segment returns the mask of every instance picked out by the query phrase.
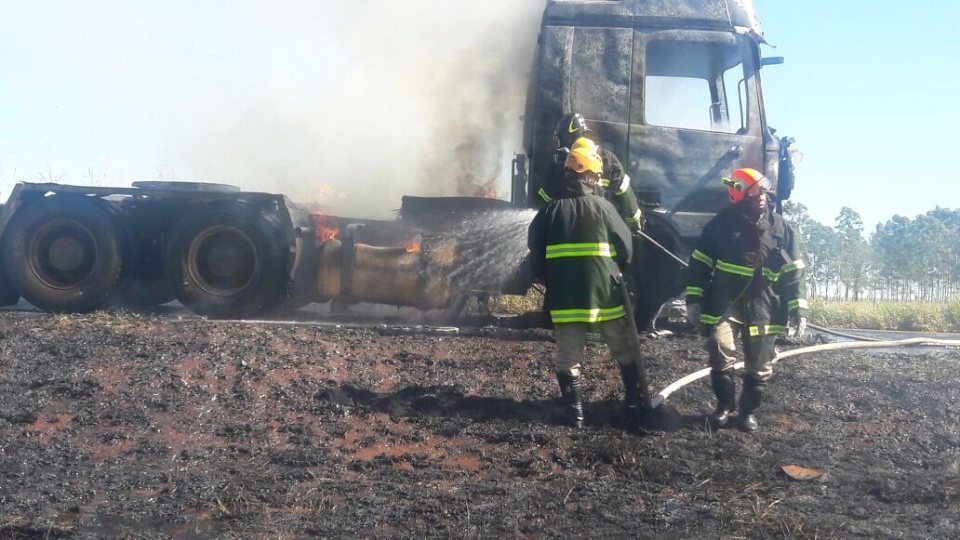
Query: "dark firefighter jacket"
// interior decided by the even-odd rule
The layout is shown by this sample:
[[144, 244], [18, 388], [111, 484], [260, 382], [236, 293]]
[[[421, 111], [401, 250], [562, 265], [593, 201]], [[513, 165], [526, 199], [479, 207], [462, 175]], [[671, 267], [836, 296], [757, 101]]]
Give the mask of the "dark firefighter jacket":
[[610, 202], [592, 193], [592, 187], [578, 180], [576, 175], [570, 171], [559, 195], [540, 210], [529, 225], [528, 240], [533, 277], [546, 283], [546, 306], [554, 323], [593, 322], [612, 320], [625, 316], [625, 311], [618, 287], [614, 280], [622, 271], [625, 276], [632, 249], [631, 233]]
[[[601, 147], [597, 150], [603, 163], [600, 184], [600, 194], [612, 203], [631, 231], [638, 231], [641, 227], [641, 213], [636, 196], [630, 185], [630, 178], [625, 172], [620, 161], [614, 153]], [[544, 186], [540, 188], [538, 193], [543, 200], [548, 203], [558, 196], [562, 189], [565, 168], [564, 166], [565, 152], [558, 151], [557, 161], [548, 173]]]
[[741, 204], [733, 204], [720, 212], [705, 226], [691, 258], [687, 273], [686, 299], [688, 303], [701, 303], [701, 324], [718, 325], [734, 302], [742, 301], [742, 321], [752, 337], [783, 333], [790, 311], [806, 309], [804, 274], [805, 264], [800, 258], [797, 236], [793, 228], [769, 205], [758, 222], [754, 222], [744, 214]]

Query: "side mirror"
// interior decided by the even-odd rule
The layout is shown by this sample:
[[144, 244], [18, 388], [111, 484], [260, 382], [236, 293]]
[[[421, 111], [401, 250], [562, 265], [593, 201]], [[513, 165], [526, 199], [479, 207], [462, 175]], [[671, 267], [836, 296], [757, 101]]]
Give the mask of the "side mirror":
[[778, 65], [784, 63], [784, 57], [766, 57], [760, 59], [761, 67], [769, 65]]

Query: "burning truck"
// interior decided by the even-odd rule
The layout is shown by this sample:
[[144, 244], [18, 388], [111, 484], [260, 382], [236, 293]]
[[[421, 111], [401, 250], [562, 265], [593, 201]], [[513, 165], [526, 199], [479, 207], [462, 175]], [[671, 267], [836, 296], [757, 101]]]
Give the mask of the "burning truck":
[[[526, 223], [542, 202], [538, 195], [555, 156], [554, 126], [565, 112], [577, 111], [587, 119], [598, 143], [620, 156], [645, 214], [643, 235], [635, 239], [639, 264], [633, 265], [639, 287], [636, 318], [639, 327], [649, 324], [666, 301], [680, 293], [679, 270], [705, 223], [729, 202], [718, 177], [740, 167], [758, 168], [773, 182], [779, 201], [789, 198], [793, 183], [791, 139], [777, 137], [765, 114], [760, 69], [783, 59], [761, 57], [763, 35], [751, 0], [547, 0], [531, 71], [523, 127], [524, 153], [514, 156], [510, 200], [475, 197], [403, 197], [398, 220], [378, 221], [315, 214], [279, 194], [242, 191], [230, 185], [186, 182], [138, 182], [119, 188], [36, 183], [18, 183], [0, 213], [0, 306], [16, 303], [21, 297], [41, 310], [85, 313], [118, 298], [126, 304], [157, 305], [176, 299], [192, 312], [214, 318], [246, 318], [283, 304], [295, 306], [329, 301], [338, 307], [363, 302], [446, 310], [454, 317], [470, 293], [526, 294], [531, 284], [524, 265]], [[501, 226], [493, 232], [513, 241], [471, 244], [470, 223], [490, 222], [493, 215]], [[510, 258], [506, 273], [486, 272], [479, 260]]]

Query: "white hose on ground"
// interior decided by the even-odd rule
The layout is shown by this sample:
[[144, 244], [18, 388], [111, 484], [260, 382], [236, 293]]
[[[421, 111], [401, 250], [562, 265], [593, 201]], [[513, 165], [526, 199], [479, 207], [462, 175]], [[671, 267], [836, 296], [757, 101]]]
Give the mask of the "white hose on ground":
[[[947, 346], [960, 347], [960, 340], [950, 340], [923, 338], [910, 338], [901, 340], [858, 342], [830, 343], [792, 349], [777, 354], [771, 362], [775, 363], [786, 358], [810, 353], [849, 349], [876, 348], [929, 345], [934, 346]], [[651, 405], [655, 408], [661, 406], [671, 394], [695, 381], [708, 376], [710, 372], [709, 367], [690, 374], [672, 383], [659, 392], [651, 401]], [[734, 365], [734, 369], [743, 369], [744, 362], [738, 362]]]
[[816, 330], [820, 332], [859, 341], [882, 341], [882, 339], [846, 333], [832, 329], [823, 327], [808, 322], [807, 328]]

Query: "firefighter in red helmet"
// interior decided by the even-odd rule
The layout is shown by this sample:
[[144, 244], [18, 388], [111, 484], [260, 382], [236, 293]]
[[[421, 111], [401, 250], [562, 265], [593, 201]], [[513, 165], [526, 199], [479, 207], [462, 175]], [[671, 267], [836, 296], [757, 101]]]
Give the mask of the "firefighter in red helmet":
[[[765, 192], [769, 191], [771, 187], [769, 180], [760, 172], [751, 168], [743, 168], [734, 170], [729, 178], [725, 177], [721, 180], [727, 188], [731, 203], [738, 203], [746, 197], [757, 197], [761, 190]], [[766, 199], [757, 198], [758, 204], [766, 205]]]
[[758, 425], [754, 413], [764, 396], [772, 370], [775, 339], [790, 323], [801, 336], [805, 327], [805, 308], [804, 262], [800, 258], [798, 234], [773, 206], [770, 180], [753, 168], [740, 168], [722, 180], [733, 203], [707, 223], [692, 254], [686, 277], [687, 316], [691, 323], [704, 326], [708, 329], [707, 348], [711, 370], [711, 384], [718, 403], [710, 418], [716, 427], [724, 427], [735, 409], [736, 387], [734, 376], [738, 337], [743, 349], [744, 361], [743, 387], [739, 401], [740, 428], [754, 432]]

